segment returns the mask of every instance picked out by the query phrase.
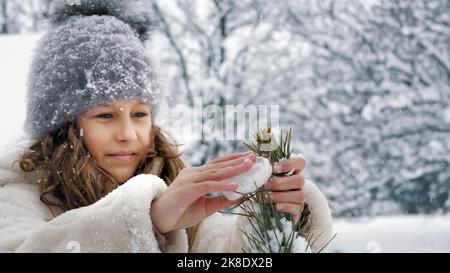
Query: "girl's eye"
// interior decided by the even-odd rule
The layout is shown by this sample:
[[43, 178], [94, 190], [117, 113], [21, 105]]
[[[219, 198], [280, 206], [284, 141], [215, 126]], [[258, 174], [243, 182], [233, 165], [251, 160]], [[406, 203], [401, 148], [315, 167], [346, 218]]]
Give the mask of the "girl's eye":
[[96, 116], [97, 118], [108, 119], [112, 118], [113, 116], [114, 115], [107, 113], [103, 113], [105, 114], [100, 114]]
[[148, 115], [147, 113], [143, 112], [139, 112], [135, 113], [135, 116], [138, 117], [144, 117]]

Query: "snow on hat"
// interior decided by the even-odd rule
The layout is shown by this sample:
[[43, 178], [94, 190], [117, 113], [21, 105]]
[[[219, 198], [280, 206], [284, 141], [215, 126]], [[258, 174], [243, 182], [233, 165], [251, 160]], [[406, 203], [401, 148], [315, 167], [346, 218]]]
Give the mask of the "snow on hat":
[[86, 110], [101, 104], [123, 99], [132, 99], [147, 103], [151, 106], [152, 118], [156, 115], [161, 93], [159, 84], [150, 58], [146, 53], [144, 43], [149, 38], [153, 23], [149, 1], [127, 0], [55, 0], [50, 2], [50, 28], [37, 45], [28, 78], [27, 95], [27, 111], [24, 130], [33, 137], [39, 137], [52, 132], [75, 120], [77, 116]]

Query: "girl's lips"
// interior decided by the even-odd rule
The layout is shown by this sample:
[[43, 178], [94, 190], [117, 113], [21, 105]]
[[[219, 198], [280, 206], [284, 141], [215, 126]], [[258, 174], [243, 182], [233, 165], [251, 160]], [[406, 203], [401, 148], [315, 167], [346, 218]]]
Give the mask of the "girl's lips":
[[109, 155], [109, 157], [110, 157], [117, 160], [122, 161], [128, 161], [132, 159], [137, 155], [134, 154], [131, 154], [127, 155]]

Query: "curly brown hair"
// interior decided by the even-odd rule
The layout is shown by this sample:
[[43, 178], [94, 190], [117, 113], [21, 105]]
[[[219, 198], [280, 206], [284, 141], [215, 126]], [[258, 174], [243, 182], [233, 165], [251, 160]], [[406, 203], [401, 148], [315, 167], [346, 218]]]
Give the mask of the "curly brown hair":
[[[117, 181], [105, 170], [97, 165], [76, 129], [76, 124], [73, 122], [68, 124], [55, 133], [49, 133], [33, 143], [16, 161], [24, 172], [35, 172], [41, 193], [40, 198], [44, 204], [58, 207], [64, 211], [93, 204], [119, 185]], [[171, 143], [158, 126], [153, 125], [151, 132], [151, 145], [146, 156], [140, 163], [133, 176], [142, 173], [150, 173], [160, 176], [169, 186], [185, 166], [177, 150], [176, 145]]]

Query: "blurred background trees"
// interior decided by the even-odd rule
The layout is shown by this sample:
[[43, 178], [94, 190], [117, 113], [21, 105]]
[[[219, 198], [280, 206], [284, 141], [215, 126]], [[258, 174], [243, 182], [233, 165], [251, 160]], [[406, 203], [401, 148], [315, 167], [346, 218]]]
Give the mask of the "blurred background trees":
[[44, 27], [41, 20], [46, 10], [46, 2], [43, 0], [0, 0], [0, 34], [13, 34], [29, 32], [36, 32]]

